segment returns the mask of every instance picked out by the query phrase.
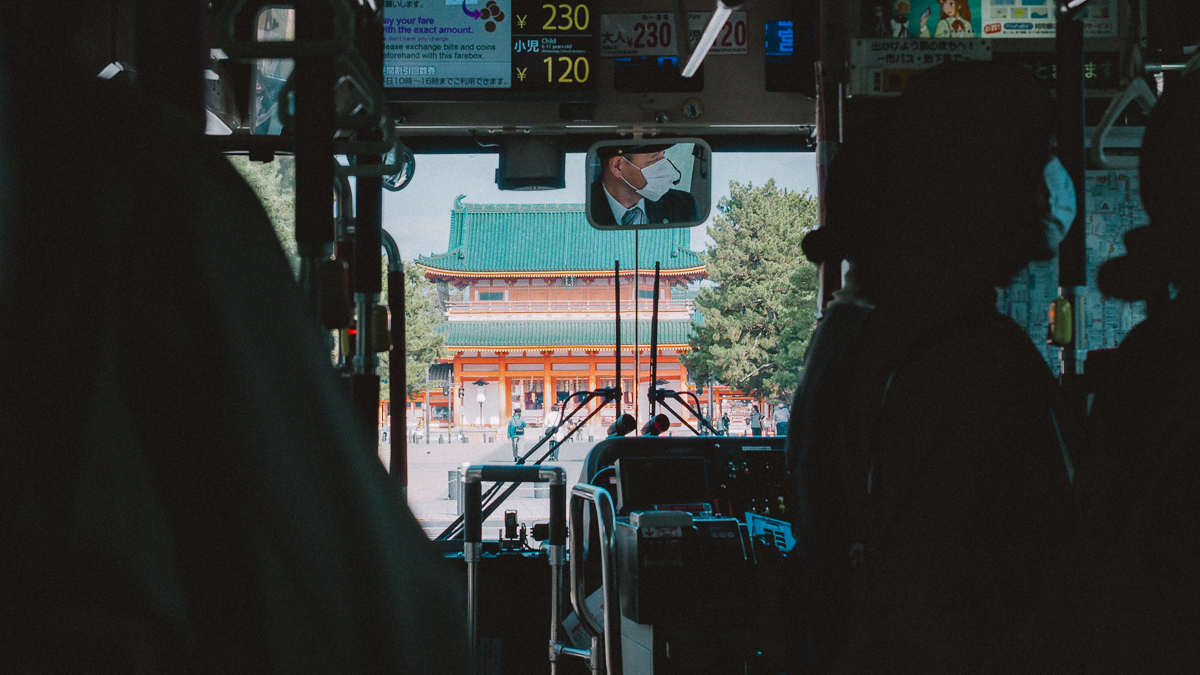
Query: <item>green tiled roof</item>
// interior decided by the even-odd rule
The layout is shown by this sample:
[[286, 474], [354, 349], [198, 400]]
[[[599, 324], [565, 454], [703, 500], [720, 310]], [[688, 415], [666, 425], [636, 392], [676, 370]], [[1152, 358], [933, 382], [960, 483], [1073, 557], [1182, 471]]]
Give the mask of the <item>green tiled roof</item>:
[[[447, 253], [417, 257], [420, 265], [438, 270], [467, 273], [526, 272], [576, 272], [612, 270], [615, 260], [620, 260], [622, 270], [632, 269], [634, 260], [634, 231], [599, 231], [586, 222], [583, 204], [544, 205], [540, 204], [462, 204], [460, 196], [451, 212], [451, 230]], [[690, 229], [645, 229], [640, 232], [639, 249], [641, 268], [652, 269], [657, 261], [664, 270], [698, 269], [704, 265], [695, 251], [690, 250]]]
[[[450, 321], [437, 326], [436, 330], [445, 336], [445, 346], [450, 349], [461, 348], [523, 347], [594, 346], [599, 348], [612, 347], [615, 340], [613, 321], [504, 321], [482, 322]], [[682, 345], [688, 342], [692, 325], [688, 320], [659, 321], [658, 341], [662, 345]], [[628, 347], [634, 345], [633, 320], [622, 320], [622, 345]], [[650, 341], [650, 321], [640, 321], [639, 343], [645, 347]]]

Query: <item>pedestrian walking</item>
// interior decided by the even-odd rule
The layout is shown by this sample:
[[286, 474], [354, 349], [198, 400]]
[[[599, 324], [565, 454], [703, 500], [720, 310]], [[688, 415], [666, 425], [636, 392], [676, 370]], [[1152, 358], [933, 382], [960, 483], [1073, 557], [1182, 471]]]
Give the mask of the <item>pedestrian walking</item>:
[[558, 404], [553, 404], [550, 411], [547, 415], [545, 423], [546, 431], [546, 435], [554, 435], [549, 441], [552, 447], [552, 451], [548, 459], [551, 461], [557, 461], [559, 449], [563, 436], [562, 432], [559, 429], [562, 413]]
[[778, 437], [786, 437], [788, 425], [790, 417], [790, 412], [786, 404], [782, 402], [776, 406], [772, 416], [775, 426], [775, 435]]
[[514, 412], [510, 419], [508, 424], [507, 435], [511, 442], [512, 446], [514, 461], [517, 461], [520, 457], [520, 441], [525, 431], [526, 424], [521, 415], [522, 411], [518, 407]]
[[752, 410], [748, 418], [752, 433], [753, 436], [762, 436], [763, 430], [762, 426], [763, 422], [763, 417], [756, 405], [752, 405]]

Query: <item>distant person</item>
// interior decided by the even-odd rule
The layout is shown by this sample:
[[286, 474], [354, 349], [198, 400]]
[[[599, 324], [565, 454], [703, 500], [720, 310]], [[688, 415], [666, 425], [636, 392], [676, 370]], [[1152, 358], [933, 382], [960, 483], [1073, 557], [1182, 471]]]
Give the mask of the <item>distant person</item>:
[[788, 422], [790, 418], [790, 412], [786, 404], [781, 402], [775, 408], [773, 412], [772, 418], [775, 425], [775, 435], [778, 437], [787, 437], [787, 432]]
[[719, 414], [719, 416], [712, 418], [712, 422], [715, 435], [719, 436], [724, 435], [726, 428], [722, 418], [723, 414]]
[[520, 442], [525, 432], [526, 423], [522, 417], [522, 412], [520, 408], [516, 408], [509, 421], [507, 428], [507, 436], [511, 442], [514, 459], [515, 462], [521, 458], [520, 446]]
[[553, 436], [549, 442], [552, 446], [552, 451], [548, 458], [550, 461], [557, 461], [559, 446], [563, 437], [563, 432], [560, 428], [562, 412], [558, 404], [552, 404], [551, 411], [547, 414], [545, 423], [546, 429], [546, 435]]
[[753, 436], [762, 436], [763, 430], [763, 416], [756, 405], [752, 405], [752, 410], [748, 417], [750, 428]]
[[[109, 28], [107, 17], [91, 27], [92, 12], [78, 13], [79, 23], [63, 24], [78, 3], [42, 0], [7, 4], [0, 26], [0, 383], [0, 671], [28, 673], [455, 673], [469, 673], [464, 584], [429, 541], [374, 451], [371, 424], [352, 409], [269, 219], [251, 188], [203, 134], [203, 110], [180, 111], [126, 84], [97, 81], [94, 69], [74, 71], [71, 43]], [[179, 72], [199, 91], [201, 72]]]
[[1065, 579], [1061, 553], [1072, 526], [1071, 465], [1055, 379], [1027, 333], [996, 310], [997, 292], [1031, 261], [1050, 259], [1074, 217], [1074, 192], [1052, 146], [1053, 113], [1049, 94], [1034, 76], [1019, 67], [983, 62], [941, 64], [911, 79], [884, 126], [862, 131], [841, 148], [829, 170], [827, 223], [803, 239], [808, 259], [828, 265], [850, 264], [845, 286], [824, 310], [797, 387], [788, 439], [789, 513], [796, 535], [802, 630], [795, 643], [807, 673], [1030, 672], [1010, 665], [1019, 655], [1047, 667], [1057, 654], [1032, 638], [1029, 627], [1045, 606], [1054, 603]]
[[691, 193], [672, 188], [682, 180], [682, 174], [664, 154], [671, 144], [655, 144], [628, 146], [604, 146], [597, 152], [601, 162], [601, 171], [591, 188], [591, 214], [594, 221], [601, 225], [654, 225], [695, 221], [697, 217], [697, 204]]
[[719, 421], [719, 431], [721, 436], [728, 436], [730, 432], [731, 422], [728, 414], [723, 412]]
[[1085, 572], [1078, 577], [1078, 620], [1085, 628], [1083, 672], [1107, 675], [1126, 672], [1175, 673], [1192, 671], [1200, 657], [1200, 582], [1191, 553], [1200, 546], [1200, 353], [1197, 348], [1200, 331], [1200, 152], [1200, 72], [1170, 81], [1147, 121], [1139, 162], [1140, 195], [1151, 224], [1125, 234], [1126, 254], [1104, 264], [1099, 271], [1099, 289], [1107, 296], [1148, 303], [1148, 318], [1131, 330], [1106, 364], [1089, 358], [1088, 372], [1100, 377], [1091, 411], [1088, 452], [1080, 457], [1078, 485], [1083, 506], [1079, 558]]

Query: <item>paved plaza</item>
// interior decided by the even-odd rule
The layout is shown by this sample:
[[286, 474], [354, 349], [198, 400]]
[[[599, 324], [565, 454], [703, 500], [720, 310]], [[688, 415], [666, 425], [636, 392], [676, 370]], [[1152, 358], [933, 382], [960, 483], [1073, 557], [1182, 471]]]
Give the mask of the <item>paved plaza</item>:
[[[464, 464], [513, 464], [509, 441], [501, 437], [497, 442], [437, 443], [435, 438], [432, 444], [409, 442], [409, 477], [408, 498], [409, 506], [427, 533], [434, 538], [458, 516], [458, 501], [449, 499], [449, 471], [458, 469]], [[518, 510], [519, 521], [531, 527], [536, 522], [547, 522], [549, 518], [549, 497], [534, 496], [534, 485], [522, 484], [484, 524], [485, 538], [496, 538], [496, 530], [503, 527], [504, 510]], [[579, 478], [585, 456], [594, 444], [586, 441], [579, 442], [568, 441], [560, 447], [559, 461], [545, 463], [563, 467], [567, 473], [569, 489]], [[380, 455], [386, 464], [390, 457], [390, 444], [385, 442], [379, 446]], [[528, 451], [541, 436], [530, 436], [522, 443], [522, 452]], [[537, 456], [541, 456], [548, 446], [539, 449]]]
[[[433, 443], [409, 442], [408, 472], [409, 476], [408, 501], [410, 508], [431, 538], [441, 533], [458, 515], [458, 500], [450, 499], [449, 472], [461, 468], [464, 464], [500, 464], [509, 465], [513, 463], [511, 446], [503, 434], [489, 433], [485, 437], [495, 442], [484, 442], [482, 432], [468, 436], [468, 442], [438, 443], [436, 434]], [[517, 510], [519, 522], [531, 527], [536, 522], [549, 522], [549, 494], [541, 491], [536, 497], [534, 484], [523, 484], [500, 506], [484, 524], [484, 539], [495, 539], [497, 530], [503, 527], [504, 510]], [[558, 461], [546, 463], [563, 467], [567, 473], [568, 491], [579, 480], [585, 457], [592, 447], [602, 439], [598, 429], [591, 433], [592, 442], [587, 432], [583, 433], [584, 441], [566, 441], [560, 448]], [[526, 452], [542, 437], [534, 427], [522, 442], [522, 453]], [[390, 458], [390, 443], [379, 444], [380, 459], [388, 466]], [[536, 456], [540, 458], [548, 449], [548, 444], [540, 448]], [[491, 485], [485, 483], [484, 491]]]

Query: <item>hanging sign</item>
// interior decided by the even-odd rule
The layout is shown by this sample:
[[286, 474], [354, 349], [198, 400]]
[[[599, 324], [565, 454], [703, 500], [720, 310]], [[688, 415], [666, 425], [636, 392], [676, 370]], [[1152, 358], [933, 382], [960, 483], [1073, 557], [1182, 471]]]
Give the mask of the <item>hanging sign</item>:
[[851, 43], [851, 95], [899, 95], [907, 86], [908, 78], [941, 63], [951, 61], [992, 60], [992, 48], [988, 41], [980, 39], [948, 40], [924, 39], [895, 40], [881, 39], [857, 39]]
[[[672, 12], [635, 14], [605, 14], [601, 16], [600, 33], [600, 56], [607, 57], [677, 56], [678, 51], [677, 41], [679, 37]], [[708, 54], [712, 55], [747, 54], [749, 37], [746, 11], [735, 11], [723, 26]], [[694, 48], [712, 16], [712, 12], [690, 12], [688, 16], [690, 45]]]
[[[981, 0], [982, 26], [983, 35], [987, 37], [1003, 38], [1056, 37], [1056, 0]], [[1090, 0], [1077, 19], [1083, 22], [1085, 37], [1112, 37], [1118, 35], [1118, 9], [1116, 0]]]

